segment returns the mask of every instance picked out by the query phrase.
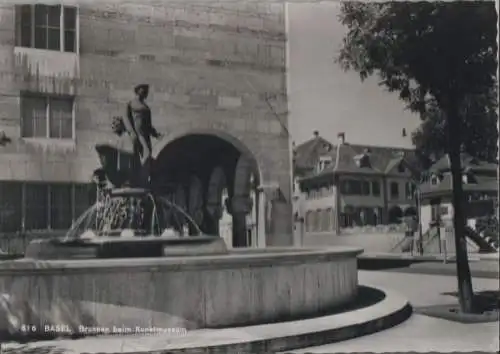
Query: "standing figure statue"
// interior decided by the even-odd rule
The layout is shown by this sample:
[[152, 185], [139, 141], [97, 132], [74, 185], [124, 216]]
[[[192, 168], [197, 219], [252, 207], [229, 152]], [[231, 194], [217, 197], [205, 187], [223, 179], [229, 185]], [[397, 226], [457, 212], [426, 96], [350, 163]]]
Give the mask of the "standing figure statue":
[[152, 152], [151, 136], [157, 139], [163, 136], [152, 126], [151, 110], [145, 101], [149, 93], [149, 85], [145, 84], [139, 84], [134, 89], [136, 97], [127, 104], [127, 109], [126, 116], [123, 120], [126, 129], [133, 141], [133, 149], [134, 155], [133, 168], [134, 180], [142, 186], [149, 184], [150, 180]]

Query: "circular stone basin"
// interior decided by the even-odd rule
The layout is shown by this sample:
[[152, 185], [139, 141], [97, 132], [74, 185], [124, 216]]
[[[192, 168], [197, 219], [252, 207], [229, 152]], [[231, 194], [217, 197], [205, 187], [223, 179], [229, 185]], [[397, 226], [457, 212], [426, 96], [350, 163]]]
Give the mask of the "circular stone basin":
[[20, 334], [21, 324], [30, 324], [29, 332], [45, 335], [126, 333], [135, 328], [183, 328], [187, 329], [229, 327], [284, 321], [327, 312], [355, 300], [358, 290], [357, 257], [363, 250], [354, 248], [337, 247], [324, 249], [277, 248], [232, 250], [227, 254], [181, 257], [68, 260], [38, 260], [28, 259], [0, 262], [0, 332], [12, 335]]

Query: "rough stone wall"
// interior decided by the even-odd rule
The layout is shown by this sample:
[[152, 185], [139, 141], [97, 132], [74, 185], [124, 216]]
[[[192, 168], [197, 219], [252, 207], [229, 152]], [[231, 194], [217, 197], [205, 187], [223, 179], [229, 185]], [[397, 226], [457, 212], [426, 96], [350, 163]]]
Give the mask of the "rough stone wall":
[[[258, 162], [264, 183], [278, 182], [287, 203], [279, 205], [278, 232], [289, 233], [291, 215], [289, 149], [287, 131], [287, 115], [285, 61], [286, 43], [284, 5], [277, 3], [228, 2], [184, 3], [169, 1], [154, 3], [150, 2], [80, 5], [79, 15], [80, 33], [79, 73], [76, 79], [61, 76], [39, 75], [22, 65], [22, 60], [14, 55], [15, 35], [15, 13], [13, 4], [0, 5], [0, 130], [4, 130], [13, 141], [0, 155], [0, 179], [87, 182], [91, 171], [99, 164], [93, 148], [95, 143], [115, 140], [110, 131], [111, 118], [116, 115], [123, 115], [126, 101], [133, 97], [132, 87], [139, 83], [149, 83], [151, 87], [150, 105], [153, 113], [153, 122], [159, 130], [173, 132], [194, 128], [223, 131], [236, 137], [252, 151]], [[55, 93], [76, 94], [76, 145], [70, 146], [29, 143], [20, 139], [19, 91], [27, 89]]]

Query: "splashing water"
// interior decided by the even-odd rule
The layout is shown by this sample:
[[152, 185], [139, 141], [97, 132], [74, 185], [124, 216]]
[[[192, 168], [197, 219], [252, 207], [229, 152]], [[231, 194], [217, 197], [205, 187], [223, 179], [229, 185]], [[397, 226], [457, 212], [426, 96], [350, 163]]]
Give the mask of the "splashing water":
[[96, 204], [84, 213], [72, 226], [65, 237], [66, 241], [78, 239], [90, 239], [98, 237], [158, 236], [167, 234], [171, 236], [194, 236], [202, 234], [199, 227], [186, 212], [164, 197], [153, 196], [150, 192], [139, 192], [132, 190], [117, 194], [112, 191], [103, 191], [99, 193]]

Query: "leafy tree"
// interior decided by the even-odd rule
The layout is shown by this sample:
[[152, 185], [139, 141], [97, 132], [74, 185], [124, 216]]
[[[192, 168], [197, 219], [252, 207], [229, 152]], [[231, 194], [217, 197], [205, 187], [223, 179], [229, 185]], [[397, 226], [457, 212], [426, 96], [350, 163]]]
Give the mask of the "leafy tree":
[[[497, 161], [498, 147], [497, 149], [498, 137], [497, 123], [498, 121], [496, 91], [493, 89], [489, 95], [472, 96], [468, 96], [462, 106], [460, 115], [463, 120], [463, 128], [462, 143], [464, 148], [467, 153], [476, 158], [490, 162]], [[447, 151], [448, 143], [446, 140], [446, 124], [445, 116], [434, 99], [428, 103], [426, 111], [421, 114], [422, 122], [420, 126], [412, 135], [412, 139], [422, 163], [427, 167], [434, 161], [442, 157]]]
[[341, 4], [340, 20], [348, 29], [337, 61], [346, 70], [358, 71], [362, 80], [371, 75], [378, 75], [381, 85], [391, 91], [398, 92], [400, 98], [411, 110], [424, 116], [427, 112], [437, 108], [444, 118], [442, 122], [442, 133], [447, 143], [445, 152], [449, 155], [452, 175], [455, 237], [459, 297], [462, 312], [473, 311], [473, 293], [466, 248], [465, 233], [464, 197], [462, 184], [460, 155], [462, 142], [462, 133], [467, 127], [463, 113], [464, 109], [473, 97], [489, 97], [496, 84], [497, 49], [496, 42], [496, 12], [494, 2], [403, 2], [371, 3], [349, 2]]

